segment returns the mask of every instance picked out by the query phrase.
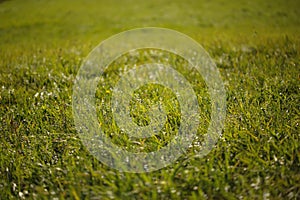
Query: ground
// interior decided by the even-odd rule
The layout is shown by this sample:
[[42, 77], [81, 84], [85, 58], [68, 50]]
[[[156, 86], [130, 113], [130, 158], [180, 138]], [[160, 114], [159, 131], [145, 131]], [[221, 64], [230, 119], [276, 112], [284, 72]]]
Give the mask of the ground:
[[[135, 1], [131, 0], [117, 1], [77, 0], [79, 1], [10, 0], [12, 1], [0, 1], [0, 143], [0, 199], [28, 198], [39, 199], [300, 199], [300, 137], [299, 133], [300, 91], [300, 36], [300, 2], [295, 0], [213, 1]], [[127, 173], [112, 169], [103, 164], [93, 157], [82, 143], [75, 128], [72, 110], [72, 95], [74, 79], [84, 59], [93, 48], [106, 38], [122, 31], [147, 26], [171, 28], [188, 35], [202, 45], [216, 63], [225, 84], [227, 95], [227, 112], [223, 134], [211, 152], [203, 158], [199, 158], [192, 147], [173, 164], [160, 170], [147, 173]], [[101, 91], [100, 85], [99, 98], [109, 97], [110, 90]], [[156, 148], [160, 141], [153, 140], [147, 147]], [[141, 115], [137, 123], [147, 123], [146, 116], [144, 120]], [[202, 87], [201, 83], [194, 81], [194, 88]], [[126, 141], [116, 141], [121, 145], [127, 145]], [[129, 147], [139, 147], [140, 142]]]

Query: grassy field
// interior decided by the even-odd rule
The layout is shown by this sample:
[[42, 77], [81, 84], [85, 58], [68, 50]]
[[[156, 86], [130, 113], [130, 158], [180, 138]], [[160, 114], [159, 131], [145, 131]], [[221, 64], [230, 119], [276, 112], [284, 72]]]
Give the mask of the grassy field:
[[[295, 0], [213, 1], [135, 1], [131, 0], [117, 1], [77, 0], [79, 1], [10, 0], [12, 1], [0, 1], [0, 173], [0, 199], [173, 199], [300, 199], [300, 136], [299, 132], [300, 114], [300, 2]], [[223, 134], [213, 150], [203, 158], [196, 157], [197, 146], [192, 147], [172, 165], [154, 172], [137, 174], [119, 172], [104, 165], [92, 156], [81, 142], [75, 128], [72, 113], [72, 90], [74, 78], [83, 60], [98, 43], [110, 36], [125, 30], [146, 26], [156, 26], [174, 29], [190, 36], [204, 47], [217, 64], [225, 84], [227, 93], [227, 114]], [[128, 146], [133, 151], [138, 151], [141, 144], [127, 141], [115, 141], [118, 145]], [[160, 146], [161, 141], [149, 140], [145, 151], [151, 151]], [[147, 116], [136, 109], [137, 123], [147, 123]], [[109, 90], [99, 90], [98, 99], [109, 97]], [[195, 88], [203, 88], [203, 82], [190, 78]], [[164, 93], [158, 88], [155, 94], [152, 90], [150, 97], [155, 98]], [[177, 118], [178, 108], [168, 107], [175, 110], [170, 117]], [[146, 87], [136, 95], [142, 95], [152, 89]], [[108, 82], [113, 81], [113, 76], [108, 76]], [[99, 112], [105, 110], [105, 107], [99, 107]], [[202, 105], [210, 105], [208, 101]]]

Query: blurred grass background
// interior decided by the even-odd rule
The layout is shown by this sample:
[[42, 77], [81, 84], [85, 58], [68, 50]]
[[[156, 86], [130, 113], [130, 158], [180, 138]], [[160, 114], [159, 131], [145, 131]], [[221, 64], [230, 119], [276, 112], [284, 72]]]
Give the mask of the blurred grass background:
[[300, 5], [299, 1], [292, 0], [282, 1], [283, 0], [269, 1], [260, 0], [250, 1], [245, 0], [237, 1], [225, 1], [221, 0], [211, 1], [163, 1], [159, 0], [149, 1], [136, 1], [130, 0], [118, 1], [114, 0], [110, 1], [85, 1], [81, 0], [75, 1], [68, 0], [58, 1], [28, 0], [27, 2], [14, 0], [2, 2], [0, 8], [0, 34], [1, 44], [7, 44], [32, 45], [41, 46], [46, 44], [59, 46], [69, 42], [87, 43], [91, 42], [95, 44], [107, 37], [119, 32], [129, 29], [150, 26], [166, 27], [177, 30], [189, 35], [194, 38], [206, 40], [215, 40], [220, 39], [227, 40], [228, 37], [233, 40], [238, 40], [242, 38], [252, 39], [256, 35], [287, 35], [297, 36], [299, 32], [300, 14], [298, 9]]

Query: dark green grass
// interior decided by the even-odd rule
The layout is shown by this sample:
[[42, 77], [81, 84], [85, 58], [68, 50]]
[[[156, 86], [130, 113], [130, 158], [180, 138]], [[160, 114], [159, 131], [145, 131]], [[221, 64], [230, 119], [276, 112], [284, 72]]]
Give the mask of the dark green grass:
[[[152, 2], [136, 4], [132, 1], [123, 1], [123, 3], [90, 1], [86, 3], [69, 1], [46, 2], [42, 1], [0, 1], [0, 161], [0, 198], [69, 199], [244, 199], [300, 199], [300, 138], [299, 134], [300, 112], [300, 61], [299, 14], [297, 1], [276, 1], [272, 3], [265, 1], [238, 2], [232, 1], [209, 3], [176, 1]], [[75, 129], [72, 114], [72, 90], [74, 78], [83, 60], [96, 44], [110, 35], [123, 30], [143, 26], [161, 26], [178, 30], [188, 34], [204, 46], [216, 63], [224, 80], [227, 92], [227, 115], [223, 135], [210, 153], [203, 158], [198, 158], [196, 145], [188, 150], [178, 161], [168, 167], [155, 172], [138, 174], [119, 172], [109, 168], [91, 156], [81, 142]], [[147, 115], [137, 112], [137, 123], [147, 123]], [[203, 83], [194, 81], [192, 86], [197, 89], [200, 98]], [[139, 151], [142, 144], [140, 140], [131, 145], [132, 150]], [[102, 99], [110, 96], [106, 89], [96, 94]], [[157, 147], [158, 142], [146, 147], [146, 151]], [[152, 97], [157, 97], [159, 93], [154, 92]], [[144, 95], [142, 91], [136, 95]], [[202, 104], [210, 104], [208, 100]]]

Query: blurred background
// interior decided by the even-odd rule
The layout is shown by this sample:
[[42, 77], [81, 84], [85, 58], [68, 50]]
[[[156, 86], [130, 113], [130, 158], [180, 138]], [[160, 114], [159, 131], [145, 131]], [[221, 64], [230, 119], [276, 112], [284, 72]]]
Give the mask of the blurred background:
[[256, 35], [274, 35], [291, 34], [296, 35], [299, 31], [300, 18], [299, 1], [291, 0], [277, 0], [273, 1], [257, 0], [253, 1], [245, 0], [236, 1], [232, 0], [199, 1], [157, 0], [152, 1], [128, 0], [119, 1], [115, 0], [106, 1], [100, 0], [79, 0], [75, 1], [67, 0], [54, 0], [50, 1], [42, 0], [29, 0], [25, 1], [13, 0], [5, 1], [2, 0], [0, 4], [0, 39], [1, 45], [6, 44], [10, 44], [27, 45], [31, 43], [38, 46], [49, 45], [54, 45], [58, 46], [69, 42], [73, 42], [81, 44], [90, 43], [96, 44], [105, 38], [114, 34], [128, 29], [152, 26], [162, 27], [174, 29], [189, 35], [194, 38], [204, 40], [216, 40], [228, 37], [233, 40], [252, 38]]

